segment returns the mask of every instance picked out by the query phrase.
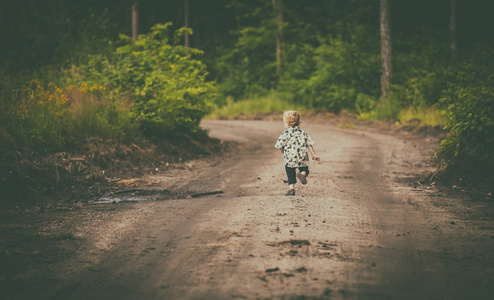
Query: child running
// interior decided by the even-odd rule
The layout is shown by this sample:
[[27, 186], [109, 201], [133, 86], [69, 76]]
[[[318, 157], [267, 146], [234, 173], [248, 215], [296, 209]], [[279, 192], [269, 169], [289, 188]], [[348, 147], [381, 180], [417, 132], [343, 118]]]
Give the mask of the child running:
[[283, 116], [284, 125], [286, 129], [277, 140], [275, 147], [280, 150], [284, 155], [284, 160], [285, 168], [288, 179], [289, 190], [284, 196], [294, 196], [295, 194], [294, 184], [297, 183], [297, 177], [304, 186], [307, 182], [307, 177], [309, 174], [309, 159], [308, 152], [310, 152], [313, 160], [319, 161], [321, 159], [316, 156], [313, 146], [314, 143], [311, 137], [304, 130], [300, 129], [300, 116], [298, 112], [293, 110], [285, 112]]

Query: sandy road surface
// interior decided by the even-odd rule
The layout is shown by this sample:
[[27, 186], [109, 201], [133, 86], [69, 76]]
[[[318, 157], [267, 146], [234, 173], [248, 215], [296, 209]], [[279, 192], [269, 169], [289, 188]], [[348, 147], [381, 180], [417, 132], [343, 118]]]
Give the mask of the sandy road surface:
[[79, 220], [73, 229], [78, 240], [84, 241], [70, 255], [39, 268], [34, 268], [13, 283], [26, 282], [25, 288], [9, 290], [8, 299], [350, 299], [494, 299], [494, 237], [493, 204], [447, 196], [434, 187], [410, 185], [410, 180], [430, 168], [427, 163], [436, 142], [406, 140], [383, 134], [308, 124], [302, 125], [316, 141], [315, 148], [322, 161], [313, 163], [307, 186], [297, 185], [297, 196], [285, 197], [286, 186], [281, 154], [272, 146], [283, 129], [281, 122], [257, 121], [208, 121], [202, 126], [211, 129], [211, 136], [242, 143], [239, 152], [223, 159], [192, 161], [187, 169], [148, 178], [160, 183], [152, 189], [170, 191], [165, 200], [130, 203], [89, 205], [76, 213]]

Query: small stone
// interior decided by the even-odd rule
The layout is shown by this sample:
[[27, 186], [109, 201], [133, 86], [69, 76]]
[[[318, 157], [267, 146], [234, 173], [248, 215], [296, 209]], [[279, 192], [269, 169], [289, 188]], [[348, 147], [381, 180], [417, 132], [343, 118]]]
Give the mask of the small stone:
[[280, 269], [277, 267], [273, 268], [270, 268], [265, 270], [266, 273], [278, 272]]

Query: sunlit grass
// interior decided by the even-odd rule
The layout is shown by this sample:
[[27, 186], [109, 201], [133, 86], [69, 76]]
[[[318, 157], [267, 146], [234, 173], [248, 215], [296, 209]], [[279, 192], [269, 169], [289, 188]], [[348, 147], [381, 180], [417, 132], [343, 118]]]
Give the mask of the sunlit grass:
[[337, 125], [337, 127], [342, 128], [351, 129], [355, 129], [355, 127], [356, 129], [355, 124], [351, 123], [341, 123]]
[[414, 107], [410, 107], [405, 110], [401, 110], [398, 115], [399, 122], [402, 124], [413, 123], [415, 122], [419, 124], [419, 126], [429, 126], [433, 127], [440, 126], [444, 126], [446, 122], [442, 116], [437, 113], [437, 108], [433, 106], [431, 107], [425, 107], [427, 108], [421, 107], [416, 108]]
[[130, 114], [132, 103], [120, 97], [110, 98], [105, 92], [104, 88], [100, 86], [99, 90], [91, 90], [92, 87], [87, 88], [87, 84], [83, 83], [80, 87], [71, 87], [66, 92], [69, 98], [70, 107], [68, 108], [71, 116], [72, 135], [81, 140], [84, 140], [89, 137], [97, 137], [105, 139], [122, 138], [126, 138], [131, 140], [136, 138], [138, 134], [137, 127]]
[[396, 121], [397, 124], [413, 124], [421, 127], [428, 126], [433, 127], [445, 125], [445, 120], [441, 115], [437, 113], [437, 108], [434, 106], [426, 107], [422, 106], [416, 107], [411, 106], [405, 109], [397, 109], [397, 107], [393, 105], [386, 106], [380, 106], [370, 112], [362, 113], [359, 115], [359, 119], [364, 120], [377, 121], [381, 120]]
[[396, 120], [399, 113], [400, 112], [399, 103], [392, 101], [387, 102], [389, 103], [383, 104], [379, 103], [374, 109], [368, 112], [361, 112], [358, 119], [365, 120], [373, 121], [392, 120]]
[[235, 102], [231, 97], [227, 98], [226, 105], [219, 107], [220, 106], [215, 106], [210, 114], [205, 117], [205, 119], [231, 119], [240, 115], [252, 115], [256, 114], [290, 110], [297, 110], [300, 112], [304, 111], [304, 107], [300, 105], [295, 105], [286, 100], [282, 99], [277, 93], [272, 93], [264, 97], [254, 98], [238, 101]]
[[2, 93], [0, 93], [0, 148], [15, 149], [29, 148], [39, 151], [64, 151], [81, 144], [89, 137], [99, 137], [105, 139], [121, 139], [136, 140], [139, 136], [138, 128], [131, 116], [131, 102], [124, 97], [110, 93], [101, 85], [84, 81], [68, 86], [59, 86], [53, 81], [48, 81], [42, 77], [33, 79], [19, 78], [4, 80]]

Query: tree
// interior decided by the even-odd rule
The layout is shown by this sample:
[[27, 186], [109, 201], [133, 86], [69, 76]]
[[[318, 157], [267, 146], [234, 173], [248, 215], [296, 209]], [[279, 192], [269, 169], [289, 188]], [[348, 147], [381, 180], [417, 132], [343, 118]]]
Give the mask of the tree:
[[391, 35], [391, 29], [389, 11], [389, 0], [380, 0], [380, 24], [381, 46], [381, 57], [382, 69], [381, 82], [382, 100], [386, 102], [390, 89], [390, 85], [393, 72], [392, 67], [392, 58]]
[[451, 55], [453, 58], [456, 56], [457, 48], [457, 0], [450, 0], [450, 28], [449, 26], [450, 34], [450, 45]]
[[282, 73], [281, 72], [282, 43], [283, 35], [283, 21], [282, 4], [282, 0], [272, 0], [273, 5], [274, 7], [276, 18], [276, 24], [277, 28], [276, 35], [276, 69], [278, 74]]
[[132, 38], [135, 42], [138, 38], [139, 33], [138, 28], [138, 3], [136, 2], [134, 2], [132, 6]]
[[[184, 24], [185, 28], [189, 28], [189, 0], [184, 0]], [[185, 33], [184, 40], [185, 38], [185, 43], [184, 45], [186, 49], [188, 49], [190, 45], [189, 40], [189, 33], [187, 30]]]

